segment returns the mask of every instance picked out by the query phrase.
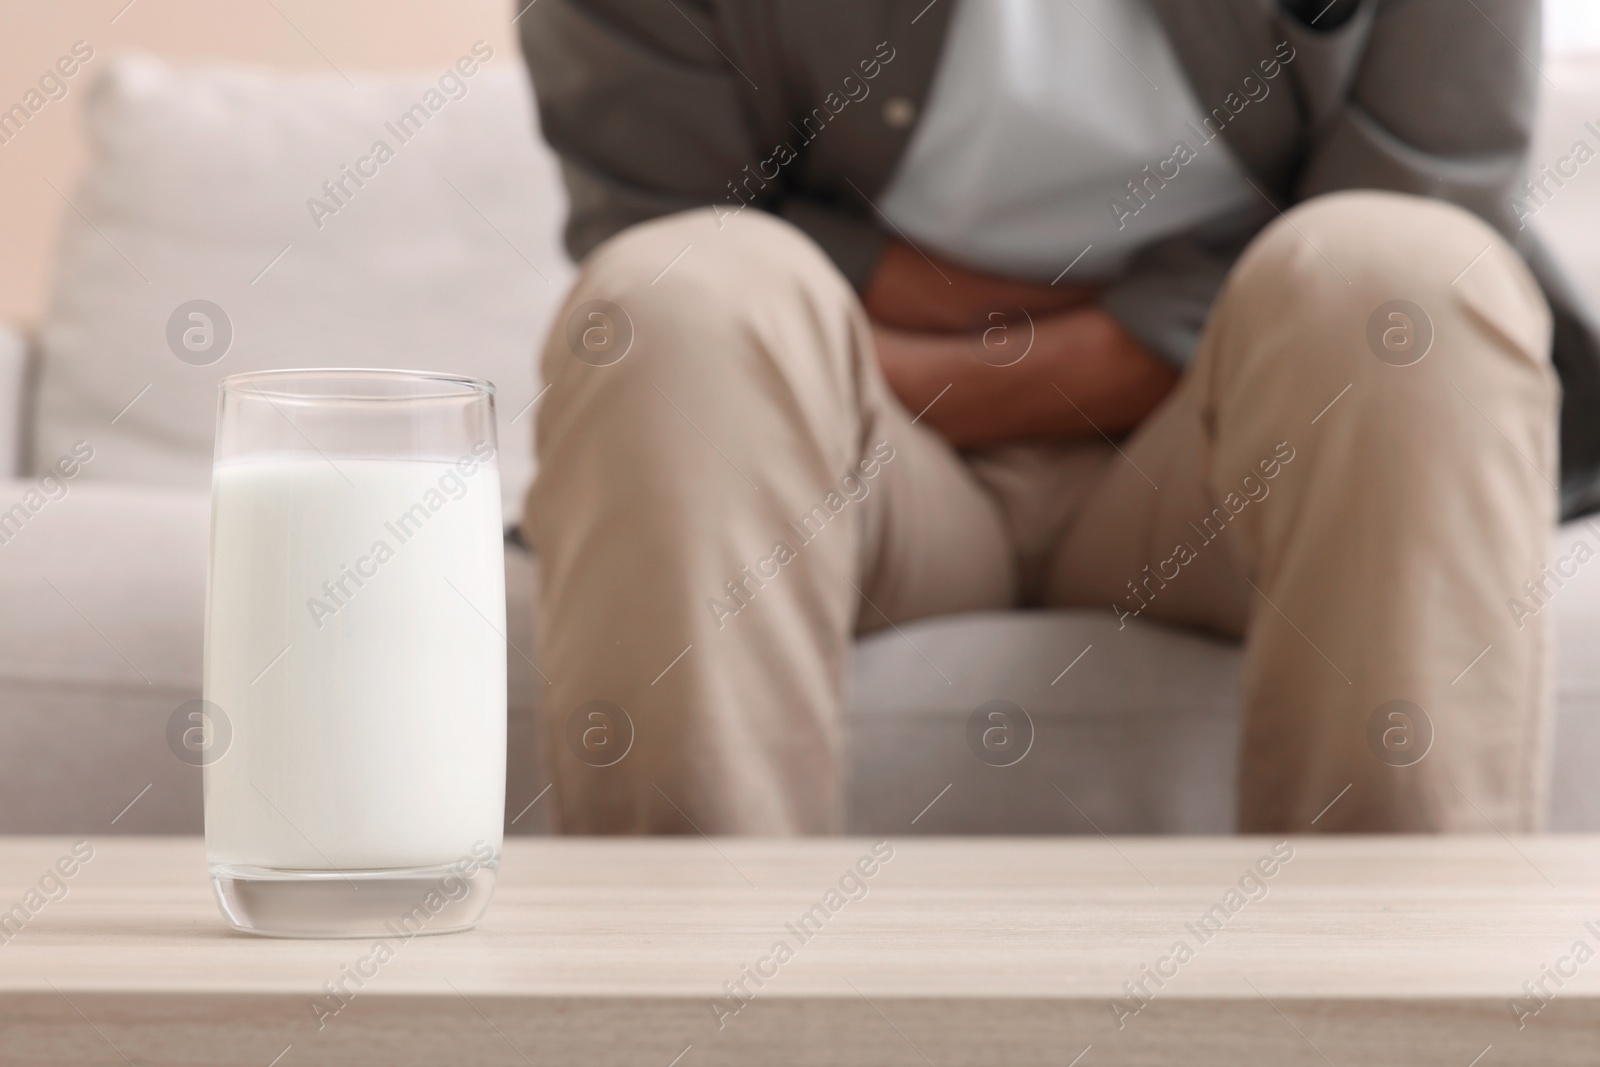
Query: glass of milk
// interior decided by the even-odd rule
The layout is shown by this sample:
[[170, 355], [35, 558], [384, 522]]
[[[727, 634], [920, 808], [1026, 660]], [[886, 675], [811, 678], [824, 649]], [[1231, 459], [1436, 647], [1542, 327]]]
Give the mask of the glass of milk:
[[221, 382], [213, 477], [203, 705], [209, 744], [202, 759], [207, 855], [221, 910], [234, 928], [276, 936], [371, 936], [397, 938], [467, 929], [482, 917], [494, 888], [502, 838], [506, 760], [506, 656], [503, 545], [492, 384], [467, 377], [384, 370], [317, 369], [241, 374]]

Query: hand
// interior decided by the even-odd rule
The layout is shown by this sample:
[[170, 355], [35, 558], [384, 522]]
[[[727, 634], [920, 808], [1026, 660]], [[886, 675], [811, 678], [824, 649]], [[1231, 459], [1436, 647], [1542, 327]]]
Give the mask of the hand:
[[[1100, 291], [1094, 286], [1025, 283], [986, 275], [923, 253], [900, 241], [890, 240], [862, 299], [874, 327], [878, 359], [891, 389], [912, 413], [926, 411], [921, 419], [957, 447], [972, 448], [1019, 440], [1126, 434], [1147, 416], [1174, 387], [1178, 372], [1150, 355], [1117, 321], [1093, 305]], [[1027, 355], [1015, 358], [1000, 345], [1024, 346]]]
[[893, 238], [887, 242], [877, 268], [861, 299], [872, 320], [898, 330], [929, 333], [952, 333], [984, 328], [988, 314], [996, 311], [1015, 318], [1022, 309], [1035, 318], [1089, 305], [1099, 296], [1099, 287], [1069, 284], [1047, 285], [1003, 279], [973, 271], [931, 254], [926, 255]]
[[[1028, 439], [1066, 439], [1104, 434], [1117, 438], [1137, 426], [1168, 394], [1179, 378], [1177, 371], [1149, 354], [1114, 318], [1092, 307], [1035, 319], [1031, 346], [1018, 361], [1001, 366], [991, 362], [997, 337], [986, 348], [982, 334], [911, 333], [874, 324], [878, 360], [891, 389], [910, 412], [925, 412], [921, 419], [957, 448], [974, 448]], [[1026, 344], [1026, 322], [1012, 322], [1005, 344]]]

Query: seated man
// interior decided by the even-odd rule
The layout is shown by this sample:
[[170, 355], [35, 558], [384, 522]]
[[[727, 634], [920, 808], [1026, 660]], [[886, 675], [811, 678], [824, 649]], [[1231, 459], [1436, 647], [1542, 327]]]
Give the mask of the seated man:
[[[1286, 0], [1277, 7], [1254, 0], [541, 0], [520, 21], [546, 136], [562, 157], [572, 205], [566, 239], [582, 270], [543, 354], [537, 476], [525, 522], [544, 574], [537, 628], [562, 823], [569, 832], [827, 833], [841, 830], [841, 700], [853, 636], [939, 614], [1036, 606], [1104, 608], [1130, 628], [1153, 620], [1244, 640], [1238, 827], [1245, 832], [1534, 829], [1542, 809], [1550, 696], [1548, 614], [1510, 608], [1540, 576], [1557, 504], [1559, 424], [1569, 513], [1594, 500], [1600, 365], [1591, 322], [1515, 218], [1538, 86], [1538, 0]], [[1368, 740], [1410, 709], [1433, 724], [1426, 760], [1387, 759]], [[581, 760], [567, 737], [624, 729], [627, 753]]]

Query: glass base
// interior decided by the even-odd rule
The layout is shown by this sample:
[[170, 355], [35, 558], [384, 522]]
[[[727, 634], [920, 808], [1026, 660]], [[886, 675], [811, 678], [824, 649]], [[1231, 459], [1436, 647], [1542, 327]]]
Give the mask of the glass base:
[[464, 931], [476, 925], [486, 911], [496, 883], [498, 862], [492, 861], [464, 874], [459, 864], [418, 868], [336, 871], [279, 870], [235, 865], [212, 866], [212, 881], [222, 913], [234, 929], [258, 935], [294, 938], [408, 937]]

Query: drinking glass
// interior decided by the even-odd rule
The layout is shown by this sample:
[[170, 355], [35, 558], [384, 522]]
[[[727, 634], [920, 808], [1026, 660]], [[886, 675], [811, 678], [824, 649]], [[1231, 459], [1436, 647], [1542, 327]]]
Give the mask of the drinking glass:
[[202, 763], [207, 857], [221, 911], [235, 929], [280, 937], [409, 936], [466, 929], [479, 921], [494, 890], [502, 839], [506, 744], [505, 594], [493, 385], [468, 377], [387, 370], [310, 369], [241, 374], [221, 382], [213, 476], [203, 704], [208, 743]]

